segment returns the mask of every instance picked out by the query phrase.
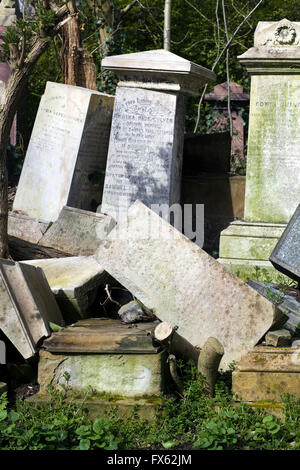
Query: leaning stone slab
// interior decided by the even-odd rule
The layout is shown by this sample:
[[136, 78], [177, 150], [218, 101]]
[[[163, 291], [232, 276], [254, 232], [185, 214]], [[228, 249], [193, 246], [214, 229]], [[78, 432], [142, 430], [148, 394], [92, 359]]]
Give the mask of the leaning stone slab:
[[268, 332], [265, 337], [265, 341], [267, 346], [282, 347], [286, 347], [291, 345], [291, 341], [292, 339], [291, 334], [288, 330], [284, 329], [280, 329], [282, 330], [278, 330], [270, 331]]
[[225, 351], [221, 364], [222, 369], [227, 368], [232, 361], [237, 361], [254, 346], [278, 319], [282, 317], [282, 313], [270, 302], [256, 292], [233, 274], [227, 271], [223, 266], [140, 202], [136, 201], [130, 208], [126, 219], [114, 228], [100, 247], [96, 257], [100, 265], [124, 286], [161, 320], [169, 322], [173, 326], [179, 326], [178, 333], [193, 345], [201, 348], [210, 335], [220, 341]]
[[91, 177], [96, 172], [102, 174], [105, 170], [114, 97], [88, 89], [59, 83], [47, 82], [45, 92], [41, 99], [14, 202], [13, 209], [21, 211], [34, 218], [50, 221], [56, 221], [63, 206], [67, 205], [91, 211], [92, 205], [101, 203], [101, 192], [98, 186], [93, 184]]
[[62, 316], [42, 270], [22, 263], [16, 263], [6, 260], [1, 260], [0, 265], [0, 328], [7, 337], [14, 345], [24, 358], [29, 358], [35, 354], [37, 345], [42, 338], [50, 335], [50, 330], [47, 322], [52, 322], [60, 325], [64, 324]]
[[62, 312], [66, 322], [72, 322], [87, 316], [90, 308], [95, 300], [98, 288], [107, 281], [108, 276], [93, 257], [73, 257], [26, 261], [24, 264], [42, 268], [52, 291]]
[[69, 207], [65, 206], [61, 211], [58, 220], [52, 224], [40, 241], [40, 245], [53, 248], [57, 250], [72, 254], [74, 256], [86, 256], [94, 254], [101, 242], [114, 227], [115, 221], [109, 216], [102, 214]]

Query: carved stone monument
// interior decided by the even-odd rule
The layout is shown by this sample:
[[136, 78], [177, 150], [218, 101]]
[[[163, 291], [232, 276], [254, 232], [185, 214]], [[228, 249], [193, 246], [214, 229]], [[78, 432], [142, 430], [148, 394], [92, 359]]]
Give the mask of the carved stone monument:
[[102, 61], [103, 68], [112, 71], [118, 75], [119, 81], [116, 93], [101, 211], [119, 220], [126, 214], [129, 207], [135, 200], [139, 199], [148, 206], [152, 204], [171, 204], [180, 202], [180, 195], [182, 160], [184, 133], [184, 95], [198, 96], [200, 85], [215, 80], [215, 74], [209, 70], [164, 50], [155, 50], [145, 52], [108, 57]]
[[251, 88], [246, 188], [244, 220], [234, 222], [221, 234], [220, 245], [220, 261], [227, 267], [245, 278], [250, 276], [256, 266], [267, 269], [271, 274], [276, 272], [268, 260], [271, 253], [300, 201], [300, 139], [299, 135], [300, 121], [300, 23], [292, 23], [285, 19], [278, 22], [259, 22], [254, 35], [254, 47], [239, 57], [241, 63], [245, 64], [251, 76]]
[[91, 211], [93, 201], [100, 203], [99, 186], [93, 184], [89, 176], [96, 172], [105, 171], [110, 128], [114, 97], [84, 88], [51, 82], [47, 82], [46, 88], [39, 107], [21, 175], [14, 203], [13, 210], [21, 211], [34, 218], [49, 221], [55, 221], [58, 217], [61, 210], [65, 205]]

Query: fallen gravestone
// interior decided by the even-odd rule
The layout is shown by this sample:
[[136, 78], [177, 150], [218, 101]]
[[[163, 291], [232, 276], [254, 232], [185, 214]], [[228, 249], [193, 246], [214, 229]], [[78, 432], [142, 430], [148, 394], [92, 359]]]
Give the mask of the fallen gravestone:
[[40, 245], [53, 248], [65, 252], [70, 253], [74, 256], [87, 256], [95, 253], [99, 245], [115, 225], [115, 221], [109, 216], [102, 214], [69, 207], [65, 206], [61, 211], [58, 220], [52, 224], [40, 241]]
[[137, 201], [130, 207], [126, 219], [115, 227], [99, 248], [96, 257], [101, 266], [127, 289], [162, 321], [166, 321], [173, 326], [179, 326], [178, 333], [194, 346], [201, 348], [209, 337], [215, 337], [224, 347], [225, 353], [221, 363], [221, 368], [227, 368], [232, 361], [237, 361], [254, 346], [275, 323], [287, 318], [270, 302], [228, 271], [214, 259], [139, 201]]
[[172, 204], [180, 202], [180, 196], [185, 112], [184, 95], [198, 96], [201, 85], [215, 80], [215, 73], [165, 50], [153, 50], [144, 52], [105, 57], [102, 62], [102, 68], [115, 72], [120, 80], [117, 86], [105, 178], [101, 211], [112, 216], [118, 221], [125, 216], [130, 205], [138, 199], [149, 207], [153, 204]]
[[51, 289], [62, 312], [66, 322], [70, 323], [82, 318], [87, 317], [90, 312], [90, 308], [95, 300], [98, 288], [106, 283], [109, 277], [99, 265], [93, 256], [83, 257], [75, 257], [35, 260], [26, 261], [24, 264], [42, 268]]
[[285, 288], [283, 285], [281, 291], [275, 284], [267, 283], [260, 282], [260, 281], [251, 280], [247, 282], [251, 287], [276, 305], [288, 318], [285, 324], [284, 323], [284, 328], [288, 329], [289, 331], [293, 332], [295, 328], [300, 322], [300, 303], [298, 299], [289, 294], [284, 292]]
[[96, 172], [100, 173], [105, 171], [112, 112], [114, 97], [105, 94], [79, 87], [57, 83], [47, 82], [46, 88], [39, 107], [27, 152], [13, 206], [13, 210], [21, 211], [31, 217], [48, 221], [56, 221], [63, 206], [67, 205], [91, 211], [93, 204], [99, 203], [101, 199], [99, 186], [93, 184], [91, 177]]
[[62, 316], [42, 270], [22, 263], [16, 263], [6, 260], [1, 260], [0, 265], [0, 328], [25, 359], [34, 355], [36, 351], [36, 346], [43, 337], [49, 336], [51, 332], [47, 322], [52, 322], [59, 325], [63, 325], [64, 323]]
[[299, 255], [300, 251], [300, 203], [274, 249], [270, 257], [270, 260], [276, 269], [299, 282], [300, 280], [300, 259]]

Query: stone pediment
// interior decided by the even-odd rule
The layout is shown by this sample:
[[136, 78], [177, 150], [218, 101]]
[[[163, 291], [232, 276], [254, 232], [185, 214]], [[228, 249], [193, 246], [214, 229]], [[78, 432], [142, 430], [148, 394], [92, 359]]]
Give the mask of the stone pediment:
[[254, 47], [280, 47], [299, 46], [300, 30], [300, 22], [292, 22], [286, 19], [284, 19], [278, 22], [259, 22], [255, 32], [254, 39]]

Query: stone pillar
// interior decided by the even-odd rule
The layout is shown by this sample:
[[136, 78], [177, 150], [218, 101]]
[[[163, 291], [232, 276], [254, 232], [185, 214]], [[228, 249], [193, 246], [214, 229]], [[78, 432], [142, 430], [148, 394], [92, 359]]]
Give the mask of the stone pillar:
[[278, 22], [259, 22], [254, 35], [254, 47], [239, 57], [241, 63], [245, 64], [251, 76], [251, 86], [249, 128], [246, 185], [244, 220], [234, 222], [220, 235], [220, 262], [244, 278], [250, 278], [256, 267], [265, 268], [274, 276], [276, 272], [268, 260], [287, 223], [293, 214], [300, 201], [300, 73], [300, 23], [292, 23], [285, 19]]
[[154, 50], [145, 52], [106, 57], [102, 62], [104, 69], [115, 72], [119, 79], [115, 101], [101, 211], [119, 220], [125, 215], [130, 205], [138, 199], [149, 207], [153, 204], [165, 204], [170, 205], [180, 202], [181, 175], [184, 132], [184, 95], [198, 96], [200, 85], [215, 80], [215, 74], [209, 70], [193, 63], [165, 50]]

